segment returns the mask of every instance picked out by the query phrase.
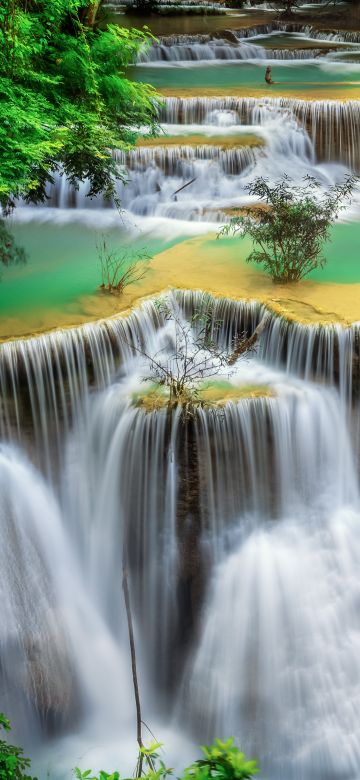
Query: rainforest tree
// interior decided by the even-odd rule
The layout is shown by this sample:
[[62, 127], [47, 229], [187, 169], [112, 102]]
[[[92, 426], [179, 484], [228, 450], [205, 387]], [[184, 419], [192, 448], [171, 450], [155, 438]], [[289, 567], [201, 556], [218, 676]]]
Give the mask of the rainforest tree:
[[149, 35], [137, 30], [127, 30], [101, 21], [101, 1], [71, 0], [1, 0], [0, 9], [0, 201], [4, 215], [10, 211], [19, 197], [32, 204], [45, 199], [47, 185], [52, 182], [56, 171], [64, 173], [75, 187], [86, 178], [89, 182], [89, 198], [103, 192], [108, 199], [115, 196], [116, 180], [124, 175], [111, 152], [117, 148], [129, 148], [135, 140], [137, 128], [143, 125], [155, 128], [157, 111], [156, 96], [150, 86], [133, 82], [126, 77], [126, 70], [136, 59], [139, 48], [146, 44]]

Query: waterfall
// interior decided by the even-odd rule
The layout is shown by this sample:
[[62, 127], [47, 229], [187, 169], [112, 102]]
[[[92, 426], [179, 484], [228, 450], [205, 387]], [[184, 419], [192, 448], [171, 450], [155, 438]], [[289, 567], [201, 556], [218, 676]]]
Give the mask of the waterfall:
[[[234, 734], [248, 752], [258, 755], [266, 777], [296, 780], [357, 775], [360, 765], [360, 748], [356, 722], [360, 692], [358, 593], [359, 539], [359, 499], [355, 436], [358, 432], [359, 327], [303, 326], [271, 315], [255, 352], [241, 358], [233, 370], [217, 362], [213, 379], [229, 384], [235, 396], [224, 407], [198, 406], [192, 414], [165, 408], [149, 411], [138, 403], [151, 373], [150, 354], [170, 366], [177, 337], [173, 322], [156, 303], [148, 301], [130, 316], [0, 346], [1, 434], [0, 460], [1, 524], [0, 588], [4, 615], [0, 632], [2, 689], [5, 707], [17, 725], [17, 736], [33, 754], [43, 776], [61, 751], [68, 768], [76, 763], [110, 771], [123, 762], [131, 767], [130, 745], [135, 743], [127, 636], [121, 587], [122, 554], [125, 545], [135, 626], [144, 716], [165, 742], [169, 738], [172, 765], [183, 761], [191, 742]], [[266, 311], [260, 304], [220, 299], [189, 291], [174, 291], [165, 300], [189, 338], [188, 349], [195, 361], [203, 317], [215, 346], [230, 352], [237, 336], [252, 333]], [[235, 398], [239, 388], [259, 388], [259, 397]]]
[[360, 630], [358, 610], [359, 586], [357, 574], [359, 555], [359, 514], [349, 507], [338, 510], [329, 505], [329, 515], [320, 521], [312, 517], [288, 520], [256, 529], [225, 558], [216, 572], [205, 612], [200, 641], [184, 689], [188, 718], [190, 710], [194, 728], [202, 733], [226, 735], [231, 732], [260, 759], [264, 777], [292, 779], [356, 777], [359, 771], [360, 745], [356, 726], [360, 695], [358, 653]]
[[[250, 180], [265, 173], [273, 181], [285, 172], [299, 183], [305, 175], [312, 175], [326, 186], [341, 181], [347, 171], [344, 166], [356, 171], [360, 168], [360, 162], [356, 130], [360, 107], [356, 100], [341, 105], [335, 101], [306, 102], [302, 100], [237, 98], [166, 98], [160, 114], [163, 130], [171, 136], [171, 143], [160, 147], [140, 146], [132, 151], [115, 151], [114, 155], [120, 167], [129, 174], [127, 183], [118, 183], [117, 190], [124, 209], [133, 215], [190, 222], [202, 222], [215, 223], [228, 218], [226, 210], [248, 204], [247, 186]], [[87, 199], [88, 183], [83, 181], [77, 190], [73, 189], [63, 176], [56, 175], [54, 183], [49, 190], [48, 206], [63, 209], [98, 209], [104, 206], [101, 198]], [[258, 146], [241, 146], [241, 135], [247, 131], [259, 137]], [[211, 136], [219, 136], [213, 144], [202, 142], [199, 135], [211, 140]], [[186, 134], [196, 136], [196, 143], [190, 144], [186, 140]], [[189, 181], [192, 185], [181, 189]]]
[[[206, 145], [187, 146], [182, 144], [177, 144], [172, 147], [163, 146], [150, 147], [140, 147], [128, 152], [118, 152], [115, 157], [121, 164], [128, 167], [130, 171], [142, 173], [156, 167], [167, 176], [175, 176], [189, 179], [196, 174], [195, 160], [217, 162], [221, 171], [226, 175], [239, 175], [244, 172], [247, 167], [255, 163], [256, 159], [256, 149], [245, 147], [224, 149], [218, 146]], [[132, 173], [131, 183], [135, 180]]]
[[319, 30], [311, 26], [298, 23], [290, 23], [277, 21], [261, 25], [245, 28], [238, 32], [239, 38], [244, 39], [260, 37], [285, 33], [303, 36], [305, 38], [340, 43], [360, 43], [360, 33], [355, 31], [338, 31], [336, 32], [323, 30]]
[[69, 433], [74, 417], [82, 417], [89, 396], [90, 386], [100, 388], [109, 384], [122, 362], [131, 352], [130, 344], [143, 342], [144, 337], [149, 341], [162, 320], [155, 306], [151, 303], [142, 306], [141, 314], [134, 312], [127, 320], [113, 319], [93, 325], [86, 325], [74, 330], [58, 331], [27, 340], [5, 343], [0, 346], [0, 437], [16, 442], [34, 438], [40, 462], [50, 474], [53, 459], [60, 457], [63, 445], [63, 432]]
[[245, 98], [225, 97], [223, 98], [166, 98], [160, 121], [177, 124], [205, 124], [212, 112], [232, 112], [240, 123], [246, 125], [253, 125], [253, 113], [258, 107], [267, 106], [273, 110], [293, 115], [297, 122], [307, 131], [315, 146], [319, 161], [340, 161], [355, 171], [360, 169], [360, 160], [357, 139], [357, 130], [360, 114], [360, 101], [348, 101], [344, 103], [337, 101], [308, 101], [284, 98]]
[[210, 39], [206, 42], [199, 42], [192, 37], [184, 36], [178, 36], [178, 43], [173, 43], [170, 38], [169, 44], [164, 38], [160, 42], [146, 49], [139, 55], [139, 63], [171, 62], [194, 61], [192, 62], [219, 60], [238, 60], [243, 61], [248, 60], [259, 59], [264, 60], [267, 56], [264, 47], [253, 45], [245, 42], [234, 45], [225, 40], [219, 39]]
[[310, 60], [325, 54], [327, 50], [317, 49], [270, 49], [244, 41], [234, 44], [220, 38], [212, 39], [208, 36], [181, 36], [173, 36], [168, 39], [162, 38], [159, 43], [153, 44], [150, 48], [146, 48], [140, 53], [138, 62], [142, 64], [151, 63], [170, 63], [212, 61], [285, 60]]
[[131, 720], [114, 702], [130, 695], [126, 662], [113, 636], [90, 601], [81, 573], [81, 563], [67, 533], [59, 505], [41, 476], [14, 448], [0, 446], [1, 523], [0, 586], [2, 613], [0, 637], [1, 658], [0, 673], [2, 696], [2, 705], [14, 722], [16, 730], [32, 749], [47, 735], [57, 734], [64, 729], [73, 728], [85, 717], [101, 728], [101, 713], [114, 693], [113, 712], [120, 728], [127, 728]]
[[[35, 439], [38, 456], [42, 465], [46, 464], [49, 473], [53, 458], [61, 453], [63, 446], [63, 434], [70, 431], [75, 417], [83, 419], [86, 409], [91, 388], [101, 389], [109, 385], [119, 373], [131, 352], [131, 344], [151, 344], [163, 322], [163, 317], [152, 301], [148, 301], [126, 319], [116, 318], [64, 331], [58, 331], [23, 341], [8, 342], [0, 345], [0, 410], [1, 438], [24, 444], [30, 437]], [[359, 379], [359, 327], [344, 328], [340, 326], [311, 326], [301, 325], [270, 314], [269, 326], [261, 339], [259, 347], [263, 360], [300, 377], [339, 386], [343, 398], [349, 403], [352, 395], [352, 382], [357, 390]], [[220, 328], [212, 334], [223, 348], [230, 350], [236, 336], [244, 331], [251, 335], [265, 311], [257, 304], [221, 299], [217, 300], [201, 293], [179, 292], [177, 297], [187, 319], [197, 312], [210, 312], [214, 322], [221, 323]]]

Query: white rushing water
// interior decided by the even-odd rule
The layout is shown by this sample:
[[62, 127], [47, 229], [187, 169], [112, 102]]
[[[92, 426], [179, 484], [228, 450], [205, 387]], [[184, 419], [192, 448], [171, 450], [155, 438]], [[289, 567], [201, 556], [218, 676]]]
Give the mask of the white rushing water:
[[[185, 420], [178, 409], [170, 418], [165, 408], [149, 414], [133, 405], [132, 396], [144, 389], [143, 378], [149, 375], [148, 359], [130, 348], [131, 343], [170, 362], [178, 332], [159, 307], [149, 301], [126, 321], [112, 321], [0, 348], [2, 440], [9, 439], [0, 449], [1, 593], [3, 612], [0, 633], [2, 702], [16, 727], [15, 734], [33, 755], [41, 777], [66, 778], [74, 765], [130, 771], [135, 751], [134, 710], [121, 582], [124, 539], [126, 544], [135, 623], [144, 718], [166, 746], [168, 763], [185, 763], [194, 751], [193, 743], [233, 733], [246, 752], [259, 758], [264, 777], [296, 780], [357, 778], [360, 767], [360, 742], [356, 719], [360, 703], [359, 616], [360, 512], [352, 385], [358, 382], [358, 329], [301, 327], [271, 317], [256, 352], [242, 358], [235, 370], [219, 366], [220, 374], [235, 386], [265, 387], [269, 396], [229, 403], [224, 410], [202, 408]], [[265, 312], [256, 304], [238, 304], [188, 292], [167, 300], [191, 340], [201, 328], [199, 314], [206, 312], [216, 343], [230, 350], [237, 333], [252, 332]], [[28, 394], [32, 401], [32, 415], [24, 416]], [[181, 319], [198, 314], [193, 327]]]
[[[160, 117], [163, 131], [174, 138], [171, 146], [160, 145], [140, 147], [129, 153], [119, 151], [115, 153], [119, 166], [129, 172], [127, 185], [118, 184], [118, 193], [124, 210], [122, 219], [125, 226], [137, 225], [141, 230], [154, 229], [160, 234], [187, 235], [208, 229], [227, 218], [223, 209], [238, 207], [250, 201], [245, 187], [256, 176], [265, 174], [274, 182], [285, 173], [296, 182], [310, 174], [325, 186], [342, 181], [347, 171], [359, 169], [360, 163], [357, 136], [359, 105], [355, 100], [341, 105], [335, 101], [307, 101], [265, 98], [261, 100], [250, 98], [167, 98]], [[74, 219], [93, 222], [95, 210], [97, 225], [105, 227], [119, 220], [117, 212], [101, 198], [87, 199], [88, 182], [80, 183], [78, 191], [71, 188], [64, 177], [57, 176], [54, 186], [50, 189], [47, 208], [19, 208], [14, 217], [20, 220], [54, 219], [60, 223]], [[241, 146], [242, 136], [250, 133], [259, 138], [260, 146]], [[196, 144], [191, 144], [187, 138], [192, 135], [198, 136]], [[212, 135], [215, 142], [211, 145], [207, 142]]]
[[[122, 592], [122, 566], [126, 550], [144, 720], [166, 748], [165, 763], [181, 769], [195, 754], [195, 745], [233, 734], [246, 753], [259, 759], [263, 780], [358, 780], [360, 772], [360, 612], [359, 389], [360, 385], [359, 328], [300, 326], [271, 315], [254, 353], [244, 356], [233, 370], [218, 364], [216, 376], [234, 387], [258, 389], [259, 397], [230, 401], [225, 408], [199, 407], [192, 416], [162, 408], [148, 413], [134, 402], [151, 372], [148, 359], [132, 346], [173, 365], [177, 329], [155, 301], [147, 301], [129, 316], [0, 346], [0, 671], [1, 706], [14, 723], [14, 737], [31, 755], [40, 780], [69, 780], [73, 766], [131, 774], [136, 756], [135, 717], [127, 631]], [[229, 209], [249, 202], [246, 186], [259, 174], [274, 182], [286, 173], [296, 183], [310, 173], [325, 187], [341, 180], [349, 170], [359, 170], [359, 102], [224, 98], [165, 98], [160, 118], [163, 131], [174, 139], [173, 145], [144, 146], [115, 153], [118, 164], [128, 171], [129, 183], [119, 187], [125, 230], [171, 238], [217, 229]], [[329, 45], [358, 47], [359, 38], [351, 34], [321, 34], [309, 27], [270, 24], [233, 36], [178, 36], [162, 40], [140, 55], [141, 65], [223, 64], [230, 61], [311, 60]], [[230, 353], [239, 334], [250, 336], [266, 312], [259, 304], [216, 299], [188, 291], [169, 295], [168, 302], [188, 340], [188, 352], [199, 360], [196, 339], [205, 313], [207, 328], [218, 347]], [[17, 208], [15, 219], [63, 223], [75, 220], [105, 228], [119, 223], [118, 211], [101, 199], [88, 200], [86, 181], [75, 191], [58, 175], [45, 208]], [[301, 48], [283, 50], [270, 40], [280, 35]], [[251, 134], [259, 140], [259, 146], [241, 146], [241, 136]], [[327, 68], [336, 54], [329, 51]], [[204, 139], [193, 145], [191, 135]]]
[[[357, 34], [328, 33], [294, 24], [275, 24], [235, 31], [227, 30], [216, 35], [180, 35], [162, 36], [159, 41], [144, 47], [139, 56], [138, 63], [144, 64], [169, 66], [173, 65], [216, 64], [220, 67], [224, 62], [248, 61], [258, 62], [279, 60], [302, 61], [316, 62], [320, 56], [330, 63], [335, 57], [338, 63], [340, 57], [347, 53], [358, 52], [360, 39]], [[313, 47], [315, 39], [318, 43], [318, 48]]]

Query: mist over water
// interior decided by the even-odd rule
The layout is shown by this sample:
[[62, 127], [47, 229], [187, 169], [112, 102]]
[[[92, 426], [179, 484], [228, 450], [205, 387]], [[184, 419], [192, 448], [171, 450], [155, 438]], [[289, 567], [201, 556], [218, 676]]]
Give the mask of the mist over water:
[[[111, 769], [121, 764], [131, 771], [135, 749], [134, 711], [121, 583], [123, 542], [127, 539], [144, 717], [166, 746], [166, 760], [175, 765], [190, 759], [198, 742], [233, 733], [247, 752], [257, 756], [268, 778], [356, 777], [360, 763], [360, 744], [356, 726], [360, 692], [358, 601], [359, 597], [360, 519], [356, 446], [350, 435], [351, 369], [357, 333], [297, 326], [280, 331], [274, 317], [255, 354], [242, 359], [233, 373], [221, 368], [220, 377], [234, 385], [266, 387], [271, 396], [230, 402], [224, 409], [201, 409], [185, 424], [178, 409], [170, 418], [165, 408], [149, 414], [133, 405], [132, 396], [144, 389], [143, 379], [148, 373], [147, 360], [131, 351], [128, 343], [141, 343], [146, 352], [172, 356], [173, 327], [150, 301], [126, 322], [86, 327], [55, 339], [52, 335], [0, 350], [3, 429], [0, 468], [3, 550], [0, 583], [4, 611], [1, 636], [1, 678], [4, 706], [16, 725], [15, 734], [34, 755], [34, 769], [56, 771], [51, 777], [65, 777], [73, 764]], [[251, 332], [264, 314], [259, 306], [210, 301], [215, 339], [229, 350], [236, 332]], [[209, 298], [187, 293], [167, 303], [186, 316], [209, 306]], [[32, 415], [26, 420], [20, 413], [26, 391], [33, 397]], [[40, 425], [40, 420], [53, 418], [56, 408], [58, 427]], [[20, 397], [17, 390], [25, 361], [27, 371]], [[18, 401], [19, 426], [13, 426], [14, 401]], [[63, 367], [60, 375], [53, 355]], [[193, 499], [186, 498], [191, 483]]]

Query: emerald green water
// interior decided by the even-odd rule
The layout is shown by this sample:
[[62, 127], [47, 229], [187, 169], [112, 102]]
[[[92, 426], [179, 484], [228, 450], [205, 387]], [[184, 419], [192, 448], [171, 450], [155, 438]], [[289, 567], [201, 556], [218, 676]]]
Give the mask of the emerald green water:
[[[26, 248], [28, 256], [26, 265], [9, 267], [3, 271], [0, 283], [0, 311], [2, 316], [16, 315], [26, 311], [39, 309], [60, 308], [74, 303], [83, 296], [95, 293], [101, 282], [101, 273], [96, 245], [102, 232], [78, 223], [63, 225], [31, 223], [26, 225], [14, 223], [12, 230], [18, 243]], [[123, 231], [114, 229], [106, 232], [106, 238], [109, 248], [116, 249], [120, 252], [128, 251], [130, 258], [143, 251], [152, 256], [174, 244], [176, 240], [168, 241], [146, 237], [134, 238]]]
[[[20, 315], [32, 310], [58, 308], [77, 303], [80, 297], [94, 293], [101, 282], [101, 274], [97, 258], [96, 241], [99, 234], [96, 230], [77, 223], [58, 226], [49, 223], [45, 224], [32, 223], [13, 226], [17, 241], [26, 247], [28, 254], [27, 265], [4, 269], [0, 285], [0, 311], [3, 317]], [[335, 225], [332, 230], [332, 242], [326, 245], [325, 252], [327, 263], [324, 269], [313, 272], [309, 278], [322, 282], [351, 283], [360, 282], [360, 222]], [[133, 238], [118, 230], [113, 230], [106, 233], [109, 247], [126, 250], [128, 247], [132, 254], [145, 249], [151, 257], [183, 239], [179, 238], [167, 241], [148, 237]], [[240, 239], [226, 239], [216, 243], [217, 247], [222, 247], [228, 263], [240, 265], [244, 262], [249, 245]], [[204, 287], [206, 287], [206, 267], [204, 267]]]
[[[95, 293], [101, 283], [101, 272], [96, 245], [104, 231], [109, 248], [128, 253], [130, 262], [137, 253], [145, 252], [151, 257], [184, 240], [186, 236], [169, 239], [144, 234], [136, 237], [121, 227], [103, 230], [96, 225], [96, 212], [93, 227], [76, 221], [60, 224], [51, 218], [22, 224], [14, 221], [12, 229], [19, 244], [25, 247], [28, 257], [27, 265], [4, 269], [0, 281], [0, 312], [3, 317], [21, 317], [32, 312], [72, 308], [74, 312], [81, 312], [81, 299]], [[229, 95], [235, 89], [244, 92], [267, 88], [270, 95], [309, 93], [310, 98], [326, 87], [335, 99], [341, 91], [350, 91], [353, 85], [360, 85], [360, 67], [350, 60], [359, 58], [359, 50], [344, 47], [342, 57], [349, 59], [348, 63], [274, 61], [272, 66], [275, 83], [271, 87], [265, 88], [264, 76], [266, 63], [262, 61], [192, 63], [186, 66], [173, 63], [133, 67], [130, 75], [137, 80], [153, 84], [158, 89], [187, 89], [198, 88], [199, 93], [216, 88]], [[325, 268], [313, 272], [309, 278], [317, 282], [360, 283], [360, 221], [346, 224], [336, 224], [331, 230], [332, 240], [324, 249], [327, 262]], [[166, 18], [154, 16], [150, 20], [154, 34], [207, 32], [241, 26], [240, 18], [197, 17]], [[224, 261], [240, 271], [249, 251], [249, 243], [240, 239], [228, 239], [215, 242], [223, 252]], [[254, 43], [270, 47], [303, 47], [320, 48], [321, 41], [309, 41], [298, 36], [280, 35], [255, 39]], [[210, 252], [207, 261], [210, 266], [219, 252]], [[134, 19], [122, 16], [121, 23], [130, 24]], [[204, 288], [206, 284], [207, 267], [204, 263]], [[137, 27], [146, 21], [137, 19]], [[210, 241], [204, 237], [205, 246]], [[323, 45], [330, 49], [331, 43]], [[141, 230], [141, 217], [138, 226]]]
[[[360, 283], [360, 222], [355, 222], [334, 225], [331, 231], [331, 241], [324, 245], [323, 254], [327, 260], [324, 269], [318, 269], [310, 274], [307, 278], [318, 282], [347, 283]], [[237, 265], [243, 262], [248, 251], [247, 241], [237, 238], [231, 239], [222, 239], [221, 243], [226, 254], [226, 242], [228, 242], [228, 255], [229, 261]]]
[[[264, 88], [264, 76], [266, 64], [262, 62], [249, 64], [248, 60], [244, 62], [229, 63], [222, 61], [221, 63], [180, 66], [166, 63], [159, 66], [138, 66], [132, 70], [131, 76], [137, 80], [153, 84], [158, 89], [167, 88], [190, 89], [195, 87], [204, 89], [217, 87], [222, 90], [237, 88], [250, 89]], [[337, 89], [350, 89], [355, 85], [360, 85], [360, 68], [353, 65], [328, 65], [309, 64], [277, 61], [273, 64], [272, 73], [275, 84], [268, 88], [270, 95], [282, 92], [285, 87], [287, 92], [310, 91], [316, 91], [324, 87], [331, 87], [334, 91], [335, 98]]]

